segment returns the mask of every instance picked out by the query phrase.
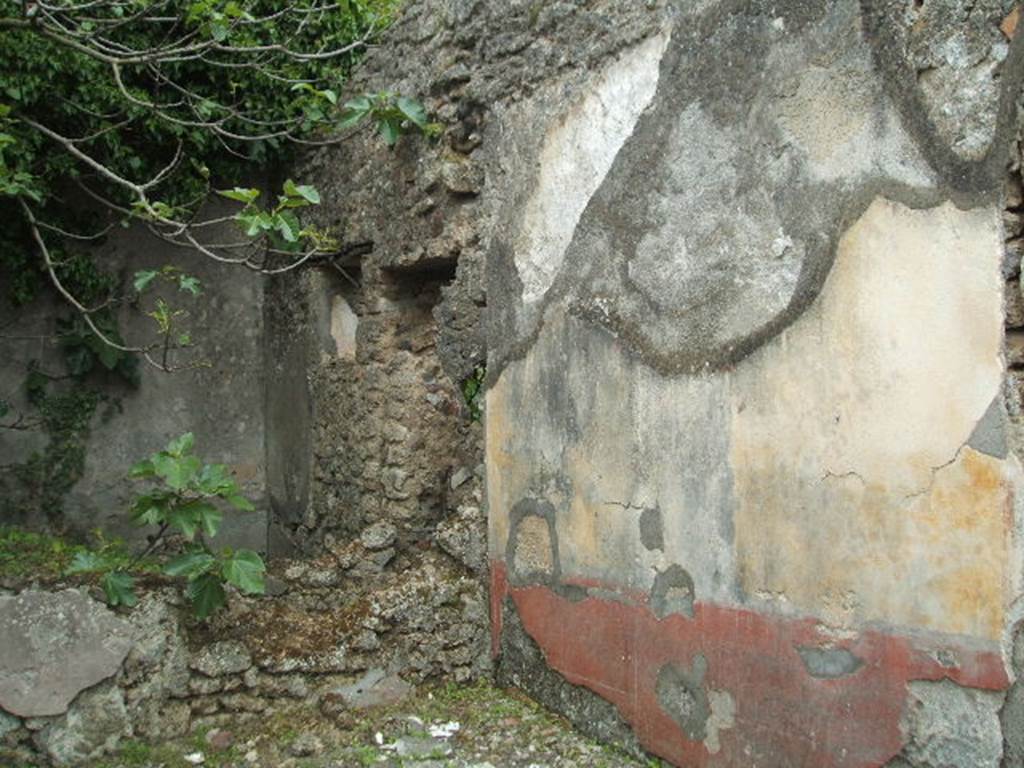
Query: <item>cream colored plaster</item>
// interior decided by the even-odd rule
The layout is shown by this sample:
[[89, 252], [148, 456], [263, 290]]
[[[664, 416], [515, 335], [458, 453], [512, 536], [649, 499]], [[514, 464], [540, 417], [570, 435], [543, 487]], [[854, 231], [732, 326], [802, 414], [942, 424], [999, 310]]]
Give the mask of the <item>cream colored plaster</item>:
[[488, 547], [491, 557], [500, 558], [504, 554], [509, 534], [509, 514], [511, 507], [527, 488], [527, 483], [522, 473], [523, 463], [517, 460], [515, 448], [510, 439], [509, 409], [506, 394], [508, 377], [503, 377], [487, 391], [485, 401], [486, 420], [485, 461], [487, 483], [488, 513]]
[[539, 173], [536, 189], [526, 204], [521, 233], [516, 244], [515, 263], [523, 284], [523, 300], [529, 302], [536, 301], [544, 295], [556, 276], [582, 213], [610, 169], [622, 146], [631, 135], [640, 116], [653, 99], [658, 83], [660, 62], [668, 42], [668, 32], [651, 38], [625, 52], [601, 71], [578, 104], [567, 106], [565, 117], [546, 135], [537, 165]]
[[[1003, 461], [967, 446], [973, 430], [999, 392], [1003, 375], [1000, 223], [994, 210], [961, 211], [951, 204], [920, 211], [880, 198], [845, 232], [824, 289], [809, 309], [785, 331], [728, 373], [663, 377], [626, 353], [618, 339], [552, 305], [533, 348], [507, 366], [487, 397], [488, 497], [493, 557], [506, 552], [509, 510], [522, 498], [544, 498], [554, 506], [562, 575], [642, 590], [650, 587], [655, 572], [677, 563], [693, 576], [697, 601], [768, 607], [793, 615], [815, 615], [844, 632], [875, 621], [997, 640], [1005, 629], [1010, 602], [1019, 591], [1020, 544], [1014, 538], [1014, 499], [1022, 471], [1013, 456]], [[638, 521], [643, 508], [661, 509], [664, 548], [651, 551], [641, 545]]]
[[[599, 581], [631, 590], [649, 590], [656, 572], [678, 563], [693, 575], [698, 598], [728, 604], [734, 602], [736, 578], [731, 539], [732, 483], [728, 468], [727, 435], [729, 414], [721, 377], [663, 377], [628, 356], [615, 338], [553, 307], [535, 345], [523, 359], [510, 363], [487, 396], [487, 463], [492, 555], [501, 556], [507, 544], [509, 512], [521, 498], [543, 498], [554, 506], [561, 570], [564, 577]], [[640, 517], [645, 508], [661, 510], [663, 548], [647, 549], [640, 539]]]
[[335, 342], [337, 356], [354, 360], [356, 351], [356, 337], [359, 319], [343, 296], [337, 295], [332, 298], [330, 322], [330, 329], [331, 335]]
[[744, 593], [781, 595], [786, 608], [820, 615], [841, 625], [872, 620], [998, 639], [1014, 581], [1009, 557], [1012, 516], [1011, 468], [1009, 463], [976, 452], [964, 445], [999, 390], [1003, 375], [999, 221], [994, 210], [960, 211], [950, 204], [927, 210], [916, 210], [879, 198], [843, 236], [831, 274], [815, 304], [792, 326], [739, 367], [732, 380], [732, 462], [736, 485], [736, 544]]

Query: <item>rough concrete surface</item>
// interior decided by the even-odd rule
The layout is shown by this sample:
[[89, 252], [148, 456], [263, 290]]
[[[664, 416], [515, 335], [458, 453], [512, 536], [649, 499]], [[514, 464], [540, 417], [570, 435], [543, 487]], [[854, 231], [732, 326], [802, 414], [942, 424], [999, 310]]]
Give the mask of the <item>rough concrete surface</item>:
[[947, 680], [939, 683], [919, 682], [911, 683], [905, 720], [908, 737], [903, 756], [912, 765], [924, 768], [999, 768], [1003, 755], [1003, 740], [998, 721], [998, 713], [1003, 701], [1002, 694], [964, 689]]
[[1008, 690], [1004, 704], [1000, 714], [1001, 724], [1004, 737], [1004, 763], [1002, 768], [1022, 768], [1024, 764], [1024, 626], [1018, 626], [1015, 634], [1012, 653], [1013, 669], [1016, 676], [1015, 684]]

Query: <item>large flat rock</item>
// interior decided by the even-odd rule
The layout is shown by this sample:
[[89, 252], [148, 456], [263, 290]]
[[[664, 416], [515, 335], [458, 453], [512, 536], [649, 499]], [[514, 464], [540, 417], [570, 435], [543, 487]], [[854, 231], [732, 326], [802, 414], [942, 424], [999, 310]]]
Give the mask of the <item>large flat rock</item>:
[[22, 717], [52, 716], [62, 714], [80, 691], [116, 674], [132, 645], [132, 627], [102, 605], [77, 590], [66, 590], [58, 593], [27, 591], [15, 596], [0, 597], [0, 708]]

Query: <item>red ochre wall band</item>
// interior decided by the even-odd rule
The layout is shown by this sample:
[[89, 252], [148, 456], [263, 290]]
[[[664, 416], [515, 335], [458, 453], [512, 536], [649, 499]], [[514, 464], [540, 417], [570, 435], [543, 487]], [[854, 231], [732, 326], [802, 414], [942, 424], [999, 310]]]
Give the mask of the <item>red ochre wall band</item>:
[[[583, 686], [613, 703], [646, 749], [678, 765], [738, 768], [864, 768], [883, 765], [902, 750], [900, 723], [909, 681], [949, 679], [960, 685], [987, 690], [1003, 690], [1011, 684], [998, 649], [980, 650], [951, 642], [864, 629], [851, 638], [837, 639], [818, 620], [775, 617], [748, 610], [696, 602], [692, 618], [674, 613], [659, 620], [641, 598], [569, 600], [545, 585], [510, 586], [504, 562], [492, 562], [492, 619], [494, 652], [499, 650], [503, 604], [510, 597], [524, 627], [543, 652], [548, 665], [572, 684]], [[672, 675], [698, 681], [697, 698], [712, 696], [730, 702], [726, 716], [703, 730], [666, 711], [659, 699], [659, 683], [670, 686]], [[824, 676], [811, 675], [800, 650], [835, 649], [857, 663], [851, 672]]]

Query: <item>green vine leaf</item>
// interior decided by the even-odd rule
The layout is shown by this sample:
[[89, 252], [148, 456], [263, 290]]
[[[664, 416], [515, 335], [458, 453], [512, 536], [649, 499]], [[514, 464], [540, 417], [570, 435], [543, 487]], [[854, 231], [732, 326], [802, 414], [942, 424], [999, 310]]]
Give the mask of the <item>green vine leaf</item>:
[[211, 503], [203, 501], [195, 501], [189, 503], [189, 507], [193, 510], [199, 521], [199, 524], [204, 534], [211, 538], [216, 536], [223, 516], [220, 510]]
[[147, 288], [158, 275], [160, 271], [154, 270], [148, 270], [144, 271], [139, 271], [135, 273], [133, 285], [136, 292], [141, 293]]
[[237, 483], [224, 464], [205, 464], [193, 453], [194, 435], [187, 433], [169, 443], [165, 449], [134, 465], [132, 475], [155, 483], [155, 487], [137, 497], [132, 506], [132, 516], [138, 523], [161, 526], [158, 537], [162, 537], [169, 527], [192, 543], [186, 552], [167, 562], [162, 570], [167, 576], [188, 578], [186, 590], [198, 616], [204, 617], [221, 606], [226, 598], [223, 587], [224, 582], [233, 584], [245, 593], [258, 594], [264, 590], [265, 565], [257, 553], [245, 549], [233, 553], [227, 549], [219, 558], [208, 546], [207, 539], [217, 536], [223, 517], [225, 505], [248, 511], [255, 507], [241, 494]]
[[224, 579], [246, 593], [251, 594], [263, 594], [265, 590], [265, 565], [258, 554], [249, 550], [238, 550], [231, 554], [223, 563], [222, 570]]
[[277, 215], [277, 229], [286, 242], [291, 243], [297, 243], [299, 239], [299, 234], [301, 229], [301, 225], [295, 215], [288, 210]]
[[201, 550], [183, 554], [167, 563], [164, 568], [164, 573], [170, 576], [177, 577], [183, 576], [192, 579], [208, 572], [216, 564], [216, 559], [206, 551]]
[[234, 480], [230, 477], [226, 466], [222, 464], [211, 464], [204, 466], [199, 474], [197, 481], [198, 488], [204, 493], [212, 495], [222, 495], [226, 493], [232, 493], [237, 491], [237, 486]]
[[190, 293], [193, 296], [198, 296], [201, 292], [201, 284], [199, 279], [195, 277], [187, 275], [180, 275], [178, 283], [180, 290]]
[[136, 498], [131, 508], [131, 514], [135, 523], [141, 526], [162, 524], [165, 519], [164, 511], [168, 500], [168, 495], [157, 492], [150, 494], [145, 494]]
[[219, 578], [214, 574], [206, 573], [189, 582], [185, 593], [191, 602], [197, 618], [204, 619], [223, 606], [226, 601], [225, 591]]
[[237, 187], [230, 190], [218, 190], [217, 194], [225, 198], [248, 204], [254, 203], [259, 197], [261, 193], [259, 189], [253, 188], [245, 188]]
[[132, 607], [137, 604], [137, 598], [134, 592], [134, 578], [123, 571], [111, 571], [103, 576], [100, 583], [108, 602], [112, 606], [122, 605], [126, 607]]
[[151, 460], [146, 459], [133, 465], [130, 470], [130, 477], [136, 478], [147, 477], [151, 477], [157, 473]]
[[243, 511], [250, 512], [255, 510], [255, 507], [251, 501], [240, 494], [233, 493], [225, 497], [226, 501], [238, 510]]
[[195, 478], [201, 468], [201, 462], [196, 456], [178, 456], [163, 454], [157, 454], [152, 460], [155, 471], [173, 490], [182, 490]]
[[200, 521], [197, 515], [192, 511], [178, 507], [174, 507], [167, 512], [166, 517], [167, 522], [174, 528], [179, 531], [184, 538], [189, 541], [193, 540], [200, 527]]
[[90, 550], [81, 550], [76, 552], [71, 562], [65, 572], [69, 575], [87, 573], [94, 573], [103, 570], [107, 565], [107, 560], [98, 553]]
[[397, 142], [401, 132], [400, 124], [395, 120], [386, 118], [379, 121], [379, 130], [383, 139], [388, 146], [394, 146]]
[[419, 102], [413, 99], [406, 97], [398, 97], [396, 101], [397, 107], [406, 118], [415, 125], [422, 130], [426, 130], [428, 122], [427, 113], [423, 105]]
[[316, 205], [320, 204], [321, 200], [320, 194], [316, 188], [310, 185], [297, 185], [290, 179], [284, 183], [283, 189], [286, 196], [291, 198], [300, 197], [310, 204]]
[[195, 440], [193, 433], [188, 432], [173, 440], [168, 444], [165, 450], [167, 454], [175, 457], [179, 457], [189, 452], [193, 449]]

